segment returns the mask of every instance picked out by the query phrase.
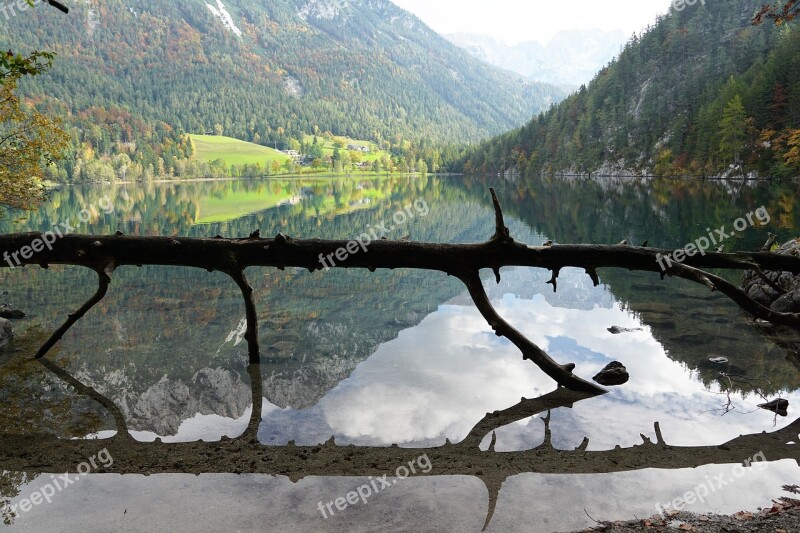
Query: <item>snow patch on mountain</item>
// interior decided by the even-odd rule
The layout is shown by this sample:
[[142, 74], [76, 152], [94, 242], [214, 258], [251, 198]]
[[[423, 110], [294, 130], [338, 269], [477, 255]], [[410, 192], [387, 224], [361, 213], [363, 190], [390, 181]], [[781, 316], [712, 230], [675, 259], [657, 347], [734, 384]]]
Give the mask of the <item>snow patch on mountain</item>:
[[216, 7], [208, 3], [206, 5], [213, 15], [220, 19], [223, 23], [223, 25], [238, 36], [242, 36], [242, 31], [237, 27], [222, 0], [217, 0], [217, 5]]

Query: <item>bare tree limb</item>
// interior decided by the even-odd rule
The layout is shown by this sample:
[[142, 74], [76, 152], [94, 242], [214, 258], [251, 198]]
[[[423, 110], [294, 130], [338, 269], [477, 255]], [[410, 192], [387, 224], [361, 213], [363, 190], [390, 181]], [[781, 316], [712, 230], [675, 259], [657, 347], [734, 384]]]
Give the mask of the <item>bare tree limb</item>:
[[98, 288], [94, 295], [87, 300], [76, 312], [69, 314], [68, 319], [52, 335], [40, 348], [35, 355], [35, 359], [41, 359], [58, 341], [62, 339], [63, 335], [91, 309], [104, 298], [106, 294], [111, 281], [111, 277], [115, 269], [114, 263], [111, 260], [102, 266], [93, 268], [98, 275]]
[[48, 4], [56, 8], [66, 14], [68, 14], [70, 9], [60, 2], [56, 0], [46, 0]]
[[584, 380], [574, 375], [572, 371], [575, 367], [574, 363], [562, 365], [553, 360], [550, 356], [508, 323], [495, 311], [484, 289], [478, 271], [468, 273], [456, 274], [466, 286], [473, 300], [481, 314], [498, 336], [503, 336], [509, 339], [522, 353], [524, 358], [532, 361], [559, 384], [572, 390], [590, 392], [600, 394], [606, 391], [597, 385]]
[[[98, 272], [100, 279], [97, 293], [60, 327], [37, 353], [39, 359], [58, 341], [65, 332], [105, 295], [114, 268], [125, 265], [151, 265], [184, 266], [223, 271], [233, 278], [244, 295], [247, 318], [247, 337], [251, 365], [259, 361], [257, 318], [251, 289], [243, 270], [251, 266], [307, 268], [310, 272], [323, 269], [324, 260], [353, 245], [351, 241], [295, 240], [280, 233], [273, 238], [263, 239], [257, 230], [244, 239], [151, 237], [105, 236], [68, 235], [51, 242], [41, 233], [0, 235], [0, 267], [30, 264], [69, 264], [89, 267]], [[553, 272], [550, 282], [556, 291], [558, 274], [563, 267], [582, 267], [595, 285], [599, 284], [597, 268], [614, 267], [665, 274], [658, 262], [671, 251], [626, 245], [548, 245], [534, 247], [515, 242], [508, 232], [496, 193], [491, 190], [495, 214], [496, 232], [488, 241], [478, 244], [447, 244], [381, 240], [371, 243], [362, 252], [345, 254], [347, 259], [330, 264], [335, 268], [397, 269], [406, 268], [440, 271], [462, 279], [482, 315], [498, 335], [506, 336], [519, 348], [525, 358], [533, 361], [561, 385], [576, 390], [601, 393], [603, 389], [574, 375], [574, 364], [560, 365], [497, 314], [484, 291], [479, 275], [480, 269], [491, 269], [499, 282], [501, 267], [520, 266], [546, 268]], [[687, 256], [683, 263], [673, 263], [668, 273], [705, 285], [724, 294], [752, 315], [776, 323], [800, 328], [800, 314], [777, 313], [757, 303], [731, 283], [699, 268], [751, 269], [800, 273], [800, 257], [763, 252], [730, 254], [704, 253]]]
[[496, 230], [491, 239], [492, 242], [509, 243], [514, 243], [513, 238], [511, 238], [509, 229], [504, 222], [504, 218], [497, 195], [494, 189], [490, 188], [490, 193], [492, 197], [493, 205], [495, 211], [496, 225]]

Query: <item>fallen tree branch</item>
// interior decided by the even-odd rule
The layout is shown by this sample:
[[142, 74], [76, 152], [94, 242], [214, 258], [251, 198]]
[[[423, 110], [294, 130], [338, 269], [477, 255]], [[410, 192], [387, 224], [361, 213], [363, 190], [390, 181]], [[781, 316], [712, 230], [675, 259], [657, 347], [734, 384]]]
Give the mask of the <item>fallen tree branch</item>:
[[[248, 266], [305, 268], [312, 272], [323, 269], [324, 261], [353, 246], [354, 241], [330, 240], [296, 240], [279, 233], [273, 238], [261, 238], [259, 230], [242, 239], [157, 237], [105, 236], [67, 235], [58, 240], [41, 233], [0, 235], [1, 267], [59, 264], [83, 266], [95, 270], [99, 276], [98, 291], [52, 335], [37, 353], [36, 358], [44, 356], [69, 328], [105, 296], [114, 269], [126, 265], [155, 265], [193, 267], [225, 272], [236, 282], [243, 294], [247, 317], [247, 337], [251, 364], [257, 364], [259, 359], [256, 311], [251, 288], [243, 272]], [[491, 269], [499, 282], [501, 267], [518, 266], [546, 268], [554, 273], [550, 282], [557, 291], [557, 277], [562, 268], [582, 267], [595, 285], [599, 284], [597, 268], [614, 267], [640, 271], [658, 272], [664, 275], [658, 260], [671, 251], [626, 245], [550, 245], [534, 247], [515, 242], [510, 235], [494, 190], [490, 189], [495, 212], [495, 233], [487, 242], [476, 244], [449, 244], [380, 240], [363, 244], [363, 249], [345, 254], [345, 259], [329, 262], [333, 268], [395, 269], [400, 268], [434, 270], [458, 277], [465, 285], [482, 315], [497, 333], [507, 337], [519, 348], [525, 358], [533, 361], [561, 385], [574, 390], [602, 392], [601, 388], [574, 375], [574, 364], [559, 364], [499, 316], [492, 306], [483, 288], [479, 274], [481, 269]], [[776, 313], [757, 303], [730, 282], [700, 269], [704, 268], [751, 269], [800, 273], [800, 257], [763, 252], [733, 254], [709, 253], [687, 256], [682, 264], [675, 263], [668, 269], [669, 273], [707, 286], [724, 294], [753, 316], [776, 323], [800, 328], [800, 314]]]
[[[348, 240], [293, 239], [279, 234], [276, 238], [247, 237], [243, 239], [68, 235], [57, 241], [50, 250], [44, 250], [29, 258], [18, 257], [21, 265], [67, 264], [92, 268], [102, 257], [113, 257], [116, 266], [141, 265], [181, 266], [226, 271], [254, 266], [282, 268], [297, 267], [315, 271], [324, 269], [319, 257], [334, 256], [338, 248], [347, 249]], [[557, 270], [569, 267], [582, 268], [589, 272], [612, 267], [638, 271], [661, 272], [656, 256], [670, 254], [671, 250], [620, 245], [574, 245], [528, 246], [518, 243], [445, 244], [404, 241], [380, 240], [368, 244], [366, 251], [350, 254], [345, 260], [337, 261], [333, 268], [393, 269], [404, 268], [441, 271], [450, 274], [465, 270], [497, 269], [504, 267], [533, 267]], [[800, 257], [763, 252], [745, 253], [709, 253], [687, 257], [683, 264], [690, 267], [750, 270], [754, 264], [767, 271], [785, 271], [800, 275]], [[42, 232], [0, 235], [0, 253], [14, 253], [42, 237]], [[0, 268], [12, 266], [0, 260]]]
[[52, 6], [56, 8], [66, 14], [68, 14], [70, 9], [60, 2], [56, 0], [46, 0], [47, 3]]

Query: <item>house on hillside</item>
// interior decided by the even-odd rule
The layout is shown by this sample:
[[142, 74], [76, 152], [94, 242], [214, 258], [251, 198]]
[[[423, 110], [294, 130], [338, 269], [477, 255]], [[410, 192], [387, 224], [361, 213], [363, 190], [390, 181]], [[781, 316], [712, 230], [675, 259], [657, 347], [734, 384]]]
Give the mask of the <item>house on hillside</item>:
[[352, 144], [348, 144], [347, 149], [351, 151], [370, 152], [370, 151], [369, 147]]

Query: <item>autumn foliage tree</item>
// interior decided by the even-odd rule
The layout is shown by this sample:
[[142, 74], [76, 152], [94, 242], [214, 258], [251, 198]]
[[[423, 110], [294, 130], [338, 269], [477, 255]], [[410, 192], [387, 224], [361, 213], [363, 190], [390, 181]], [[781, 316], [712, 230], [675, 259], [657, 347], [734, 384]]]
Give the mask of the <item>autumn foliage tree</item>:
[[785, 160], [787, 165], [800, 170], [800, 129], [794, 129], [789, 135], [787, 142], [789, 149], [784, 155]]
[[53, 55], [45, 52], [35, 52], [28, 56], [16, 55], [9, 51], [0, 55], [0, 206], [30, 210], [38, 205], [44, 197], [45, 190], [42, 183], [45, 167], [57, 158], [67, 145], [69, 139], [57, 119], [50, 118], [39, 112], [32, 106], [21, 101], [16, 93], [18, 80], [24, 76], [35, 76], [45, 71], [51, 64]]
[[[0, 53], [0, 206], [24, 209], [35, 208], [44, 197], [45, 191], [42, 182], [45, 166], [52, 163], [67, 146], [69, 138], [61, 128], [58, 120], [49, 118], [20, 101], [16, 92], [18, 80], [25, 76], [35, 76], [42, 73], [51, 66], [54, 55], [48, 52], [35, 51], [29, 55], [15, 54], [11, 50]], [[46, 0], [48, 4], [68, 14], [69, 9], [57, 0]], [[25, 0], [29, 6], [34, 6], [33, 0]]]
[[772, 20], [777, 25], [781, 25], [786, 22], [790, 22], [800, 15], [800, 0], [787, 0], [783, 6], [780, 5], [780, 1], [777, 5], [764, 5], [756, 15], [753, 20], [754, 25], [758, 25], [764, 22], [764, 20]]

